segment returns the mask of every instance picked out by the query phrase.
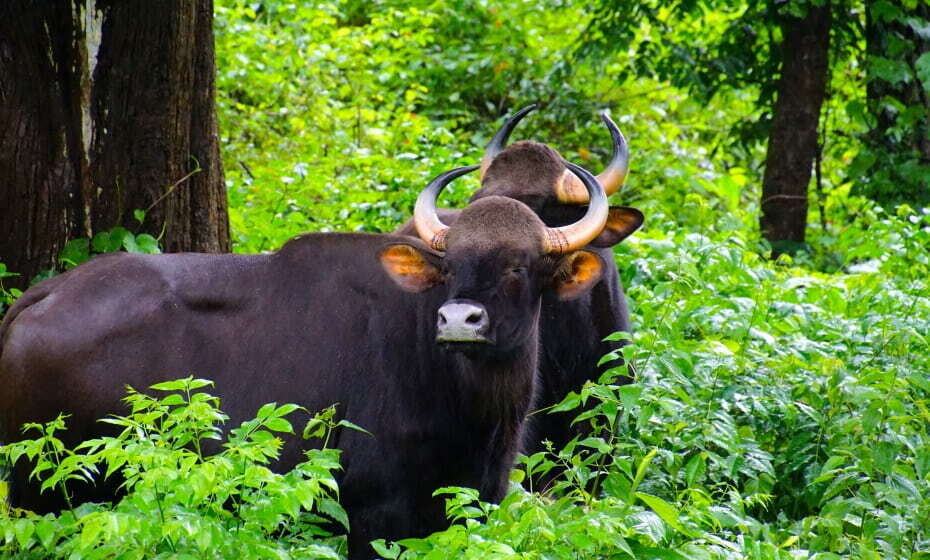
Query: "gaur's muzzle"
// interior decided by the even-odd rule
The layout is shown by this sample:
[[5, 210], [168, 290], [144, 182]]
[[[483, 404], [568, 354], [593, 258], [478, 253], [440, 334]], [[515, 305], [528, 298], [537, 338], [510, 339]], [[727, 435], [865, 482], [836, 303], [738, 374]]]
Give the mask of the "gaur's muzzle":
[[478, 342], [485, 343], [490, 342], [487, 336], [490, 324], [488, 314], [484, 306], [477, 302], [466, 300], [450, 300], [438, 309], [436, 342]]

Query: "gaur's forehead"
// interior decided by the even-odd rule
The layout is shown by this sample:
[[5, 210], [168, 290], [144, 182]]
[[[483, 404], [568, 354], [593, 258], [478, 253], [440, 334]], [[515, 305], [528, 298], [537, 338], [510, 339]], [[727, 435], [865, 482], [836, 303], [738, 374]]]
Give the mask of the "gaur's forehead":
[[[497, 154], [488, 169], [486, 176], [492, 176], [505, 170], [516, 168], [529, 168], [536, 172], [560, 173], [564, 168], [561, 156], [556, 150], [549, 146], [538, 142], [530, 141], [519, 141], [505, 148], [501, 153]], [[542, 165], [542, 169], [537, 168]]]
[[552, 195], [555, 184], [560, 180], [565, 168], [559, 153], [547, 145], [531, 141], [521, 141], [510, 145], [495, 157], [482, 180], [482, 188], [474, 195], [473, 200], [493, 195], [546, 197]]
[[523, 203], [507, 197], [490, 196], [473, 202], [463, 211], [450, 229], [447, 237], [448, 253], [483, 253], [487, 251], [508, 251], [512, 249], [517, 252], [542, 252], [545, 232], [545, 226], [538, 216]]

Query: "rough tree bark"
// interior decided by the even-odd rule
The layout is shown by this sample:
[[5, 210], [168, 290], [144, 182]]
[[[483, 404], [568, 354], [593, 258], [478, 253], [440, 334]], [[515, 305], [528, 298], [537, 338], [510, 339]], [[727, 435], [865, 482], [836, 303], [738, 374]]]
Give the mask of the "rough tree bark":
[[[158, 236], [166, 250], [220, 252], [230, 250], [225, 190], [219, 152], [214, 96], [213, 0], [6, 0], [0, 4], [0, 260], [17, 273], [20, 287], [39, 270], [53, 267], [59, 250], [70, 237], [87, 237], [118, 225], [135, 232]], [[136, 208], [147, 212], [141, 226], [132, 213]]]
[[828, 2], [821, 6], [810, 6], [805, 18], [786, 16], [783, 25], [782, 64], [768, 145], [762, 191], [760, 227], [764, 237], [772, 243], [776, 254], [804, 242], [808, 207], [807, 190], [811, 175], [812, 165], [818, 148], [817, 135], [820, 111], [824, 99], [828, 73], [828, 56], [831, 22], [831, 6]]

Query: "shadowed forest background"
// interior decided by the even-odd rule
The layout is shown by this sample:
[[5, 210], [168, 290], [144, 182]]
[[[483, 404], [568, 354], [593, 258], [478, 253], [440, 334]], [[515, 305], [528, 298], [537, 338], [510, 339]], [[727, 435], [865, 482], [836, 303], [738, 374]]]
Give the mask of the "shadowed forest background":
[[[86, 162], [69, 167], [79, 205], [61, 210], [63, 228], [30, 225], [48, 208], [23, 205], [42, 197], [6, 193], [0, 272], [0, 313], [29, 285], [106, 251], [222, 250], [250, 253], [273, 250], [298, 233], [313, 231], [389, 232], [409, 218], [416, 196], [429, 179], [452, 167], [479, 163], [484, 147], [505, 116], [531, 103], [540, 104], [512, 136], [545, 142], [596, 173], [610, 157], [610, 138], [596, 114], [607, 108], [630, 142], [632, 172], [613, 203], [636, 207], [647, 216], [644, 227], [614, 250], [635, 325], [623, 355], [637, 367], [637, 383], [618, 387], [615, 371], [563, 402], [562, 411], [593, 403], [578, 421], [594, 423], [594, 435], [562, 449], [520, 460], [513, 481], [557, 463], [566, 469], [553, 487], [532, 493], [515, 484], [501, 506], [480, 503], [469, 489], [447, 489], [452, 528], [428, 538], [381, 546], [385, 558], [930, 558], [930, 297], [930, 6], [922, 0], [727, 2], [713, 0], [662, 2], [347, 1], [309, 5], [279, 1], [216, 0], [214, 16], [216, 119], [175, 153], [152, 165], [172, 170], [165, 178], [129, 177], [146, 162], [126, 162], [126, 145], [88, 144]], [[337, 456], [323, 453], [301, 476], [248, 479], [255, 507], [229, 516], [206, 482], [209, 464], [160, 463], [163, 499], [177, 499], [174, 519], [160, 515], [163, 505], [84, 506], [60, 516], [0, 515], [0, 553], [105, 558], [136, 547], [146, 553], [216, 551], [248, 557], [339, 557], [339, 538], [325, 535], [318, 518], [341, 519], [330, 477]], [[478, 183], [468, 178], [448, 188], [442, 204], [462, 207]], [[202, 93], [209, 66], [196, 63], [185, 88]], [[54, 486], [83, 471], [56, 458]], [[314, 436], [333, 428], [331, 418], [316, 419]], [[292, 502], [279, 496], [313, 479]], [[278, 418], [294, 411], [275, 409], [258, 418]], [[203, 139], [218, 125], [218, 146]], [[11, 112], [0, 109], [0, 124], [11, 125]], [[181, 499], [192, 492], [206, 496], [194, 504]], [[120, 462], [153, 465], [140, 455]], [[20, 235], [28, 226], [49, 235]], [[196, 108], [196, 98], [174, 102]], [[213, 198], [197, 206], [205, 189]], [[143, 141], [132, 154], [152, 149]]]

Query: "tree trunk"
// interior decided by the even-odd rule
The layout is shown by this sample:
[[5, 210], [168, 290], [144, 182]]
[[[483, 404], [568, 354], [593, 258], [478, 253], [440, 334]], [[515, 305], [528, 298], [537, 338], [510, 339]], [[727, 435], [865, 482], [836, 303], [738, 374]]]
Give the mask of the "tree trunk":
[[71, 237], [86, 235], [83, 207], [85, 160], [81, 142], [80, 114], [73, 113], [79, 107], [80, 81], [72, 70], [78, 61], [71, 39], [75, 31], [71, 7], [67, 2], [36, 2], [3, 3], [0, 7], [0, 258], [9, 270], [20, 273], [20, 277], [3, 281], [5, 285], [21, 285], [39, 270], [52, 266], [64, 241]]
[[[72, 237], [87, 237], [120, 225], [133, 232], [155, 235], [167, 251], [229, 251], [229, 239], [225, 189], [220, 160], [214, 98], [214, 50], [212, 30], [213, 0], [5, 0], [0, 7], [0, 190], [0, 260], [17, 273], [20, 287], [40, 270], [52, 268], [63, 244]], [[141, 225], [134, 216], [135, 209], [146, 212]]]
[[812, 165], [818, 149], [817, 134], [820, 111], [824, 99], [828, 73], [828, 56], [831, 22], [831, 7], [829, 1], [822, 6], [810, 6], [804, 18], [786, 17], [783, 23], [782, 65], [768, 146], [762, 191], [760, 226], [763, 236], [772, 243], [776, 254], [795, 248], [804, 243], [808, 209], [807, 190], [811, 175]]

